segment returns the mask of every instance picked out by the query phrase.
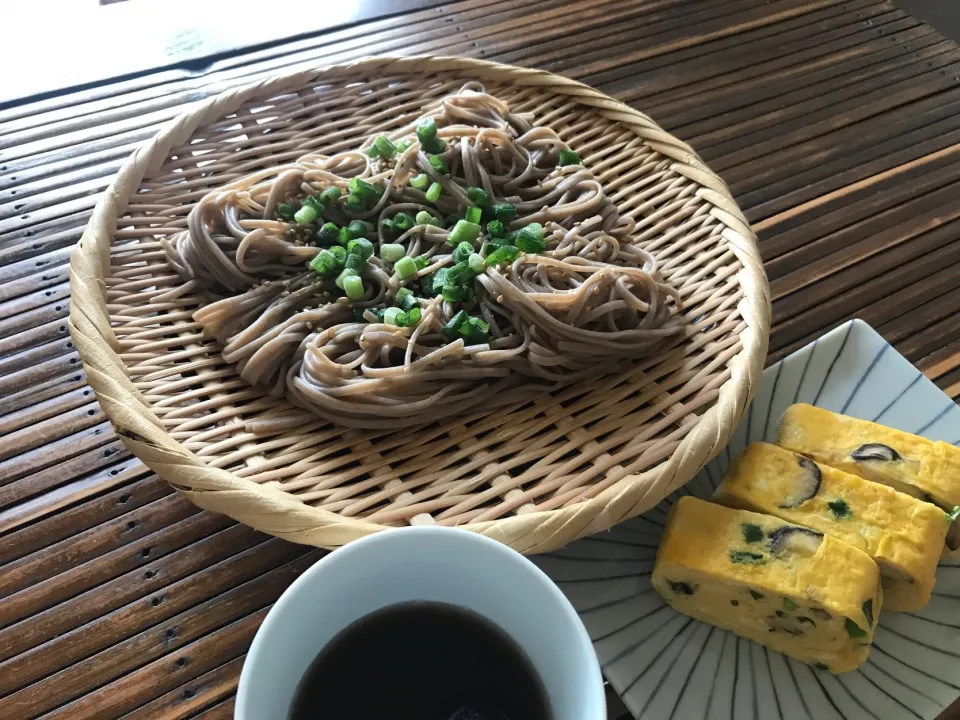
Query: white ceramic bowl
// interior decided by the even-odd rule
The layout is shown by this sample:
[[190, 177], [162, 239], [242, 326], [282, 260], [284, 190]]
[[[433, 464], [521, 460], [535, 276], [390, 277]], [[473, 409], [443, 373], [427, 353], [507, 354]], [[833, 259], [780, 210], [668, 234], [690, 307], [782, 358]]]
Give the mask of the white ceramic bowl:
[[236, 720], [279, 720], [287, 717], [298, 683], [318, 651], [340, 631], [362, 617], [381, 608], [403, 602], [421, 600], [450, 603], [469, 609], [491, 620], [515, 640], [529, 658], [543, 683], [556, 720], [606, 720], [602, 677], [593, 646], [573, 606], [547, 576], [525, 557], [493, 540], [469, 532], [443, 527], [415, 527], [383, 532], [355, 542], [324, 557], [295, 581], [271, 609], [252, 643], [241, 674], [235, 710]]

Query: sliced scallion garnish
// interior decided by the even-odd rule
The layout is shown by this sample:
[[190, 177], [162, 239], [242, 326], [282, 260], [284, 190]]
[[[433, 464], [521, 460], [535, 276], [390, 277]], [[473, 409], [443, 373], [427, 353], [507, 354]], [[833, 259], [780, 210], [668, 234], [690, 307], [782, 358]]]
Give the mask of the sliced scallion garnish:
[[582, 161], [578, 153], [568, 149], [561, 149], [559, 152], [559, 160], [558, 165], [562, 167], [572, 165], [582, 165]]
[[393, 218], [394, 227], [401, 232], [405, 232], [414, 226], [414, 219], [407, 212], [398, 212]]
[[467, 220], [459, 220], [448, 236], [448, 244], [455, 247], [462, 242], [466, 242], [471, 244], [475, 242], [481, 231], [479, 224], [471, 222]]
[[276, 213], [279, 218], [289, 222], [293, 222], [296, 211], [296, 208], [292, 205], [284, 203], [279, 203], [276, 207]]
[[461, 242], [456, 247], [453, 253], [453, 259], [455, 263], [461, 263], [467, 260], [467, 259], [473, 252], [474, 248], [472, 243], [466, 242]]
[[397, 261], [394, 265], [394, 271], [401, 280], [411, 277], [417, 273], [417, 266], [413, 259], [405, 256]]
[[491, 195], [485, 189], [478, 187], [469, 187], [467, 191], [468, 199], [477, 206], [482, 208], [490, 206], [491, 201]]
[[384, 313], [383, 322], [388, 325], [398, 326], [397, 318], [403, 311], [397, 307], [390, 307], [385, 309]]
[[380, 257], [387, 262], [394, 263], [405, 256], [406, 250], [402, 244], [383, 244], [380, 249]]
[[442, 185], [438, 182], [433, 182], [425, 194], [425, 199], [431, 203], [436, 203], [440, 198], [442, 191]]
[[322, 191], [320, 195], [320, 199], [326, 207], [330, 207], [336, 203], [340, 199], [342, 192], [339, 187], [331, 186]]
[[390, 159], [398, 152], [398, 148], [384, 135], [379, 135], [374, 141], [373, 145], [376, 149], [380, 157], [386, 159]]
[[364, 287], [362, 279], [357, 275], [345, 277], [343, 280], [343, 289], [349, 300], [358, 300], [364, 295]]
[[317, 243], [321, 245], [328, 246], [334, 244], [337, 240], [339, 229], [333, 222], [327, 222], [314, 232], [314, 238]]
[[467, 262], [470, 270], [479, 275], [485, 270], [485, 259], [478, 253], [473, 252], [468, 257]]

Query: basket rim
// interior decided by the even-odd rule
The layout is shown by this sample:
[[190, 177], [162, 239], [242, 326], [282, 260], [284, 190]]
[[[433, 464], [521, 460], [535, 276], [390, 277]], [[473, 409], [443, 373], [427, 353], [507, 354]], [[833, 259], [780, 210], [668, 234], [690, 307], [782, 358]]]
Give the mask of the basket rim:
[[712, 206], [710, 211], [725, 227], [720, 233], [742, 266], [737, 279], [743, 294], [737, 306], [745, 326], [739, 334], [741, 349], [729, 362], [731, 376], [719, 387], [717, 401], [703, 413], [670, 456], [645, 472], [626, 476], [595, 497], [553, 510], [542, 510], [458, 526], [492, 537], [526, 554], [548, 551], [589, 533], [605, 529], [647, 510], [686, 482], [726, 445], [758, 388], [766, 357], [770, 323], [770, 292], [755, 235], [724, 182], [706, 166], [691, 147], [663, 130], [650, 117], [587, 85], [549, 72], [463, 57], [385, 55], [282, 74], [220, 93], [172, 120], [130, 155], [97, 203], [70, 261], [71, 304], [68, 323], [89, 383], [120, 438], [135, 456], [199, 507], [227, 515], [254, 528], [294, 542], [331, 548], [390, 527], [310, 506], [287, 493], [209, 465], [170, 436], [125, 371], [107, 310], [105, 281], [110, 269], [110, 250], [118, 221], [145, 176], [161, 167], [171, 149], [187, 140], [198, 127], [237, 110], [244, 102], [259, 96], [268, 97], [293, 87], [377, 72], [412, 75], [433, 72], [469, 73], [472, 78], [542, 88], [597, 110], [600, 114], [633, 130], [647, 145], [672, 161], [672, 169], [699, 185], [697, 195]]

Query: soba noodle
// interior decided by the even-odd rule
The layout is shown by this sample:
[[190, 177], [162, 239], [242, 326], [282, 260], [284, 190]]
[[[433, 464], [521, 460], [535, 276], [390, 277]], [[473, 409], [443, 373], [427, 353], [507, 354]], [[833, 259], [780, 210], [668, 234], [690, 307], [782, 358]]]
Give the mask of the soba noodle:
[[[682, 328], [674, 315], [680, 296], [659, 280], [654, 257], [631, 241], [633, 219], [621, 217], [598, 181], [550, 128], [538, 127], [475, 84], [469, 84], [402, 129], [366, 140], [359, 150], [328, 156], [314, 154], [249, 175], [205, 196], [188, 216], [188, 229], [164, 243], [168, 261], [185, 283], [181, 291], [203, 290], [212, 300], [193, 315], [206, 334], [222, 342], [224, 360], [235, 365], [243, 378], [335, 422], [354, 427], [387, 428], [423, 423], [468, 410], [520, 401], [551, 388], [620, 368], [624, 363], [653, 352]], [[347, 244], [350, 252], [325, 247]]]

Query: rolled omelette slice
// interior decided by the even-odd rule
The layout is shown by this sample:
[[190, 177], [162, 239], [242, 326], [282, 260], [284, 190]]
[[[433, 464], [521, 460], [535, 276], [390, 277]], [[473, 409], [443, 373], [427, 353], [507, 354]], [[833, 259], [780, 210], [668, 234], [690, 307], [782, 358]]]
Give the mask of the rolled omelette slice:
[[949, 523], [943, 511], [935, 506], [885, 486], [813, 461], [806, 457], [768, 443], [753, 443], [735, 458], [714, 496], [715, 501], [732, 507], [766, 513], [829, 535], [856, 547], [871, 556], [880, 568], [885, 610], [916, 611], [927, 604], [934, 586], [936, 569]]
[[[794, 404], [786, 410], [778, 426], [777, 442], [780, 446], [841, 470], [894, 488], [913, 497], [935, 503], [949, 513], [960, 504], [960, 449], [941, 441], [934, 441], [871, 422], [850, 417], [805, 404]], [[951, 551], [960, 549], [960, 523], [955, 522], [948, 532], [947, 545]]]
[[659, 548], [651, 580], [654, 588], [677, 611], [732, 631], [806, 663], [838, 673], [852, 670], [867, 659], [882, 601], [879, 571], [875, 562], [862, 551], [835, 538], [758, 513], [733, 509], [691, 497], [682, 497], [671, 511]]

